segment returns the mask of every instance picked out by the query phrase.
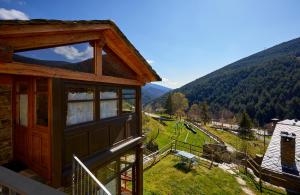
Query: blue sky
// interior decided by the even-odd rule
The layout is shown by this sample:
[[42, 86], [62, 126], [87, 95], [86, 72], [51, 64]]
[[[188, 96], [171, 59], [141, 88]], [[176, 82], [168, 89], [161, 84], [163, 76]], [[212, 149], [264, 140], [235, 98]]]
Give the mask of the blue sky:
[[218, 0], [143, 0], [105, 0], [87, 0], [83, 1], [69, 0], [0, 0], [0, 18], [40, 18], [74, 20], [81, 19], [87, 20], [92, 19], [109, 19], [114, 20], [128, 38], [161, 76], [164, 81], [160, 84], [173, 88], [179, 87], [239, 59], [280, 43], [300, 36], [300, 1], [296, 0]]

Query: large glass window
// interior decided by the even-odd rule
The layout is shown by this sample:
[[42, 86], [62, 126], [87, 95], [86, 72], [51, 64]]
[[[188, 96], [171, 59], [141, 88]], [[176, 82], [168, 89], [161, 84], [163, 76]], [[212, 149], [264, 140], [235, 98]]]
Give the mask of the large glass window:
[[[104, 184], [107, 189], [113, 194], [117, 194], [118, 188], [118, 168], [117, 170], [118, 163], [117, 161], [113, 161], [108, 164], [104, 166], [97, 170], [95, 176], [96, 174], [97, 180], [98, 178], [100, 182]], [[106, 194], [101, 190], [100, 190], [100, 194]]]
[[132, 79], [136, 79], [136, 73], [121, 59], [109, 48], [106, 46], [105, 45], [102, 51], [102, 67], [103, 75], [110, 76], [120, 77], [125, 78]]
[[90, 73], [94, 73], [94, 50], [90, 43], [86, 42], [84, 43], [74, 44], [56, 47], [50, 48], [31, 50], [27, 51], [15, 52], [13, 56], [13, 60], [17, 62], [25, 63], [30, 64], [34, 64], [52, 67], [62, 68], [77, 71]]
[[48, 126], [48, 79], [46, 78], [42, 78], [40, 79], [36, 79], [35, 90], [35, 121], [36, 125], [44, 126]]
[[66, 122], [68, 126], [82, 123], [92, 121], [94, 120], [94, 93], [95, 93], [93, 88], [69, 88], [67, 94], [68, 98], [67, 111], [67, 122]]
[[126, 113], [130, 113], [135, 112], [136, 106], [136, 90], [134, 89], [122, 89], [122, 112]]
[[118, 94], [117, 89], [109, 88], [102, 88], [100, 91], [100, 119], [102, 119], [117, 116], [118, 114]]

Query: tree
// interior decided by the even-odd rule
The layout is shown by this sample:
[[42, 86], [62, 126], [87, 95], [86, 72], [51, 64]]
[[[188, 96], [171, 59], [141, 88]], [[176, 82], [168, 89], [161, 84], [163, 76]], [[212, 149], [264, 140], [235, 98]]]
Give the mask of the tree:
[[188, 112], [188, 116], [191, 120], [198, 121], [200, 117], [200, 109], [199, 105], [194, 103], [190, 108]]
[[165, 103], [165, 112], [171, 116], [173, 114], [172, 101], [172, 95], [170, 92]]
[[205, 102], [204, 102], [200, 104], [200, 116], [201, 120], [203, 123], [205, 125], [211, 121], [211, 117], [210, 116], [208, 104]]
[[239, 132], [242, 138], [247, 138], [247, 137], [249, 138], [253, 136], [252, 134], [251, 127], [252, 129], [252, 124], [251, 120], [249, 116], [246, 112], [243, 112], [239, 123]]
[[182, 116], [184, 116], [186, 109], [187, 111], [188, 105], [188, 100], [185, 96], [184, 94], [178, 92], [174, 93], [171, 97], [172, 107], [173, 112], [178, 116], [180, 117], [180, 120]]

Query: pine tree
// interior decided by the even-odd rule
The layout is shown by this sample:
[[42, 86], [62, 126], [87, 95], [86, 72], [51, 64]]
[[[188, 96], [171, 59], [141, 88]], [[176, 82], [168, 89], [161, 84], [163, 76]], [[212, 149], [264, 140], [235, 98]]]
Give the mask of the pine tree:
[[241, 118], [240, 122], [239, 123], [239, 130], [240, 134], [243, 138], [247, 138], [248, 136], [248, 138], [252, 137], [252, 133], [251, 128], [252, 128], [252, 124], [251, 120], [249, 116], [246, 112], [243, 112]]

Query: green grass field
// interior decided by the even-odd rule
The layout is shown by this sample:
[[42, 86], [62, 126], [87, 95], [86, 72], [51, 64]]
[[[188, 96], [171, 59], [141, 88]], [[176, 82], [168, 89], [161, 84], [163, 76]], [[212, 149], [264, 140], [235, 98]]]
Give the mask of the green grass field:
[[144, 129], [149, 129], [150, 131], [147, 137], [148, 140], [152, 136], [158, 135], [155, 141], [158, 145], [160, 149], [161, 148], [172, 141], [174, 139], [191, 144], [198, 146], [202, 146], [205, 143], [210, 143], [214, 141], [209, 138], [209, 137], [200, 131], [196, 130], [197, 134], [194, 134], [184, 126], [183, 122], [179, 122], [175, 120], [173, 121], [168, 121], [160, 122], [150, 117], [147, 117], [147, 122], [143, 126]]
[[153, 194], [200, 194], [243, 194], [243, 193], [236, 180], [233, 176], [219, 168], [213, 167], [212, 169], [208, 169], [209, 164], [203, 162], [195, 168], [193, 168], [190, 172], [186, 173], [174, 167], [180, 160], [172, 155], [169, 155], [157, 164], [150, 169], [144, 172], [144, 195]]
[[[238, 150], [242, 151], [246, 141], [235, 135], [229, 132], [220, 130], [216, 130], [215, 128], [210, 127], [206, 127], [206, 129], [223, 140], [225, 142], [229, 144]], [[255, 156], [255, 154], [263, 154], [268, 146], [267, 143], [264, 149], [264, 142], [261, 140], [249, 140], [247, 144], [248, 152], [251, 156]]]

